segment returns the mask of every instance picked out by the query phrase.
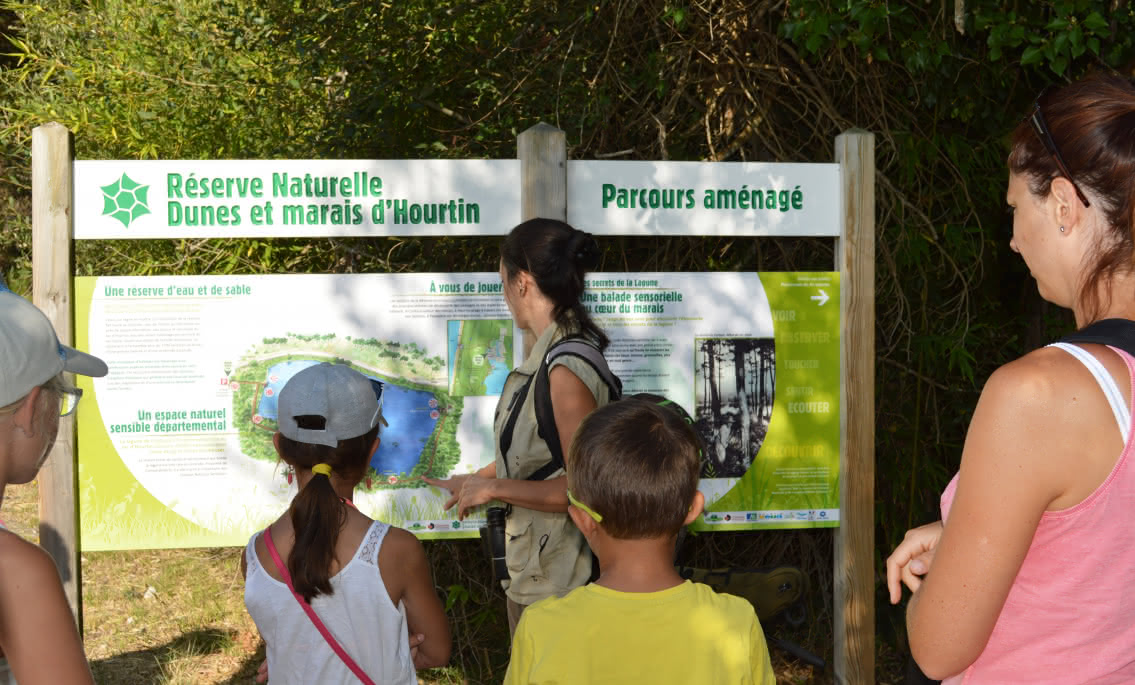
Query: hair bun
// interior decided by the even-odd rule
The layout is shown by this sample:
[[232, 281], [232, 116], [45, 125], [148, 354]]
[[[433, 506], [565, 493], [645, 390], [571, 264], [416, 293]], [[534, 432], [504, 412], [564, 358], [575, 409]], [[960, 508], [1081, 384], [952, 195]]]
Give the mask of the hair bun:
[[576, 229], [571, 239], [569, 251], [578, 266], [590, 271], [598, 265], [601, 254], [598, 244], [594, 237], [588, 233]]

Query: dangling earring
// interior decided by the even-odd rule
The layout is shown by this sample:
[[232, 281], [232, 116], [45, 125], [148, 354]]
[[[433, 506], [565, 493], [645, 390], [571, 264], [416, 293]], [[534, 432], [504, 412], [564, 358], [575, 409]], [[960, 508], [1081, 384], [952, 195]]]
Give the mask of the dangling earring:
[[1062, 233], [1066, 232], [1065, 231], [1065, 227], [1062, 225], [1059, 226], [1059, 231]]

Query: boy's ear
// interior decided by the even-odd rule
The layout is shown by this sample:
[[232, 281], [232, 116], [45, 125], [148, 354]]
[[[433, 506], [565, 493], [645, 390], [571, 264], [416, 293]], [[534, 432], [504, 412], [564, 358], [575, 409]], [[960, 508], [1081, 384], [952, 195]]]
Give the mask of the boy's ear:
[[683, 525], [688, 525], [692, 523], [700, 516], [704, 509], [704, 496], [700, 491], [696, 491], [694, 497], [692, 498], [690, 508]]
[[377, 451], [379, 447], [381, 442], [380, 437], [376, 435], [375, 439], [372, 445], [368, 454], [368, 467], [369, 465], [369, 461], [374, 455]]
[[595, 533], [598, 526], [597, 522], [593, 519], [585, 512], [574, 506], [569, 504], [568, 509], [568, 514], [577, 527], [583, 534], [586, 538], [590, 539]]
[[281, 433], [278, 431], [273, 434], [273, 440], [272, 440], [274, 448], [279, 458], [283, 459], [283, 456], [280, 445], [280, 441]]

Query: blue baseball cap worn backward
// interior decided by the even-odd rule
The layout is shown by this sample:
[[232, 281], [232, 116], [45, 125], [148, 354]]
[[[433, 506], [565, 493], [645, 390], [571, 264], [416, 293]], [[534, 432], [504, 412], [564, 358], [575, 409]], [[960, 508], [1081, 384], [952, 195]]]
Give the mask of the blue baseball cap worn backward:
[[9, 290], [0, 281], [0, 406], [10, 405], [25, 397], [32, 389], [47, 382], [63, 371], [94, 377], [101, 377], [107, 374], [107, 365], [101, 359], [60, 343], [53, 326], [44, 313], [30, 302]]
[[[381, 398], [370, 379], [347, 366], [321, 363], [302, 370], [289, 379], [278, 396], [278, 430], [284, 436], [297, 442], [335, 447], [340, 441], [364, 435], [380, 422], [385, 423], [381, 411]], [[295, 419], [300, 416], [318, 416], [324, 419], [325, 424], [323, 429], [300, 428]]]

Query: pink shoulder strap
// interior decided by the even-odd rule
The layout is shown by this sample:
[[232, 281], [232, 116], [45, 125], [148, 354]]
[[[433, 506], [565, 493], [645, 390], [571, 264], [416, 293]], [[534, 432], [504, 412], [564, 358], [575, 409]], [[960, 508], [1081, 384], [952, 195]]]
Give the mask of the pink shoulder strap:
[[266, 528], [264, 532], [265, 543], [276, 567], [296, 600], [325, 640], [335, 653], [359, 679], [365, 685], [375, 685], [374, 683], [340, 645], [316, 614], [310, 605], [294, 588], [289, 572], [278, 553], [271, 536], [270, 528]]

